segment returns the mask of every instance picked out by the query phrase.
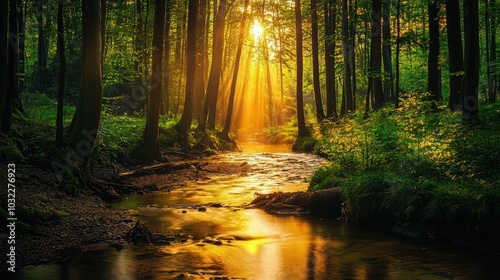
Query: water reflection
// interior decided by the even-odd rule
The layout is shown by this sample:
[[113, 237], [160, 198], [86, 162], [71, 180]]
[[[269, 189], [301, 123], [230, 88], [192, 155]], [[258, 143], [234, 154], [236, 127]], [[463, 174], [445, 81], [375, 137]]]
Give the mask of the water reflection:
[[[325, 162], [314, 155], [285, 153], [277, 154], [254, 154], [237, 153], [222, 156], [220, 160], [246, 162], [259, 167], [245, 177], [217, 178], [175, 189], [170, 193], [159, 192], [135, 196], [116, 204], [115, 207], [127, 209], [149, 225], [152, 230], [165, 234], [183, 232], [190, 233], [195, 238], [185, 243], [169, 246], [135, 246], [119, 251], [111, 248], [80, 254], [61, 264], [23, 269], [19, 279], [172, 279], [182, 274], [191, 279], [207, 279], [218, 276], [228, 276], [237, 279], [461, 279], [494, 279], [499, 271], [500, 257], [471, 256], [466, 253], [428, 243], [414, 243], [358, 228], [338, 221], [324, 220], [304, 215], [272, 215], [257, 209], [241, 209], [240, 205], [251, 200], [255, 192], [264, 193], [279, 190], [304, 190], [312, 171]], [[206, 238], [222, 239], [222, 246], [202, 242]], [[213, 202], [221, 202], [225, 207], [209, 207]], [[207, 211], [201, 213], [197, 210], [200, 205], [206, 205]]]

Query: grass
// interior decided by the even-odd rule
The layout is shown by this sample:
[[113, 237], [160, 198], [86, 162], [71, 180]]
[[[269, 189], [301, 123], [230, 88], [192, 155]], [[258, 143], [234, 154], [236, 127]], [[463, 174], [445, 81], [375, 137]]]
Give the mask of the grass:
[[453, 113], [442, 107], [432, 108], [432, 104], [421, 100], [417, 95], [410, 95], [405, 97], [401, 108], [395, 109], [390, 107], [384, 108], [367, 116], [361, 113], [352, 114], [335, 122], [322, 122], [321, 127], [321, 138], [316, 146], [316, 151], [330, 159], [331, 164], [316, 171], [310, 183], [309, 191], [341, 186], [343, 201], [343, 217], [356, 222], [376, 224], [385, 223], [459, 228], [471, 235], [494, 239], [500, 243], [500, 174], [498, 167], [500, 163], [500, 104], [481, 104], [480, 123], [473, 124], [463, 120], [460, 113]]

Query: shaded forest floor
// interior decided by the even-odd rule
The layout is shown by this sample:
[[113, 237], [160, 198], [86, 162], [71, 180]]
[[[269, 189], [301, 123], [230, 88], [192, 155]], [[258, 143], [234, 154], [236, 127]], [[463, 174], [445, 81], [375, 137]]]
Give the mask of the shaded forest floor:
[[[56, 175], [42, 167], [28, 163], [16, 165], [17, 182], [16, 187], [16, 215], [18, 219], [16, 226], [16, 267], [58, 262], [65, 260], [73, 254], [93, 248], [111, 246], [120, 249], [128, 245], [125, 239], [127, 234], [136, 224], [136, 218], [131, 217], [127, 212], [110, 208], [110, 202], [120, 199], [122, 195], [155, 191], [166, 191], [189, 182], [216, 176], [245, 174], [252, 168], [247, 164], [237, 164], [219, 163], [216, 156], [209, 158], [187, 159], [183, 156], [167, 155], [168, 165], [177, 167], [165, 168], [143, 173], [136, 172], [130, 175], [130, 171], [147, 170], [148, 165], [117, 165], [115, 169], [107, 169], [95, 168], [89, 183], [89, 187], [73, 195], [66, 192], [58, 183]], [[2, 242], [1, 247], [7, 246], [7, 242]], [[0, 248], [5, 253], [8, 248]], [[7, 263], [2, 262], [2, 270]]]

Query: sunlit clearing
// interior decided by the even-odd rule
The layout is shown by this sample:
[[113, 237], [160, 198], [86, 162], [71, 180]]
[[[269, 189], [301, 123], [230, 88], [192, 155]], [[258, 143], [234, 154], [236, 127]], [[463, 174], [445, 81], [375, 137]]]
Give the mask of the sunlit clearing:
[[252, 29], [251, 27], [251, 32], [253, 36], [255, 41], [259, 40], [262, 36], [264, 31], [264, 29], [261, 25], [257, 19], [256, 19], [253, 24]]

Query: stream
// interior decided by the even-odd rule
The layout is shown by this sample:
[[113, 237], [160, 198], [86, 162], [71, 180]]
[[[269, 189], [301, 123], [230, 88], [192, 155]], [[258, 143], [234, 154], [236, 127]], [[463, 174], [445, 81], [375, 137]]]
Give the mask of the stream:
[[[496, 279], [500, 273], [500, 257], [462, 250], [435, 242], [403, 238], [361, 228], [335, 220], [322, 219], [305, 214], [271, 214], [259, 209], [245, 209], [240, 207], [251, 201], [255, 195], [281, 191], [305, 191], [313, 171], [327, 162], [323, 159], [311, 154], [292, 153], [288, 145], [255, 145], [242, 147], [244, 152], [219, 155], [215, 160], [253, 165], [253, 171], [243, 176], [231, 176], [208, 178], [166, 191], [131, 196], [112, 206], [121, 209], [125, 209], [145, 223], [155, 232], [164, 234], [187, 233], [194, 238], [184, 243], [162, 246], [132, 246], [119, 251], [113, 248], [107, 248], [85, 252], [75, 255], [63, 263], [26, 268], [20, 271], [20, 279], [174, 279], [221, 279], [225, 276], [233, 279]], [[203, 242], [208, 239], [222, 241], [219, 245]], [[205, 207], [207, 211], [198, 211], [200, 207]]]

